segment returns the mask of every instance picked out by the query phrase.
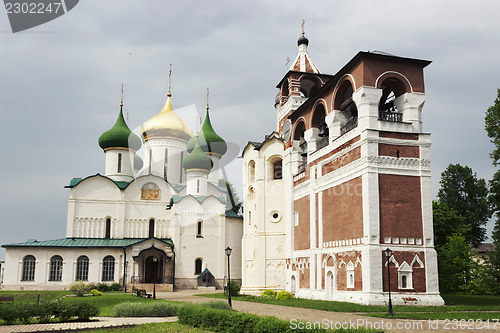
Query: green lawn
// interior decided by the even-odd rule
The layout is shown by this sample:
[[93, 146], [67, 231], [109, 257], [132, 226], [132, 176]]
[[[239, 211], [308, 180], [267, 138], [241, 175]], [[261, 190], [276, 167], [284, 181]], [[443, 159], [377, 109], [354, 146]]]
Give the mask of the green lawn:
[[0, 291], [0, 296], [5, 297], [14, 297], [14, 302], [22, 302], [37, 303], [38, 293], [40, 294], [40, 301], [53, 301], [63, 297], [66, 295], [70, 294], [69, 291]]
[[[419, 319], [475, 319], [488, 320], [500, 319], [500, 296], [482, 296], [460, 295], [442, 295], [447, 306], [394, 306], [393, 308], [396, 318]], [[233, 300], [270, 304], [335, 312], [339, 312], [358, 313], [376, 317], [387, 317], [387, 306], [381, 306], [365, 305], [343, 302], [300, 299], [280, 300], [244, 295], [232, 296]], [[224, 299], [228, 297], [221, 293], [217, 294], [203, 294], [198, 296]]]
[[[189, 326], [180, 324], [176, 322], [169, 322], [167, 323], [163, 323], [147, 324], [139, 325], [132, 327], [127, 327], [115, 329], [107, 329], [103, 332], [108, 333], [157, 333], [161, 333], [165, 332], [170, 333], [170, 332], [191, 333], [196, 333], [211, 332], [202, 329], [196, 328]], [[85, 332], [97, 332], [101, 333], [104, 331], [101, 329], [94, 330], [89, 330]]]
[[127, 302], [168, 302], [164, 300], [156, 300], [145, 298], [137, 297], [132, 294], [120, 293], [103, 293], [103, 296], [96, 296], [74, 297], [67, 297], [62, 301], [69, 302], [88, 302], [97, 305], [100, 309], [100, 316], [112, 316], [114, 306], [120, 303]]

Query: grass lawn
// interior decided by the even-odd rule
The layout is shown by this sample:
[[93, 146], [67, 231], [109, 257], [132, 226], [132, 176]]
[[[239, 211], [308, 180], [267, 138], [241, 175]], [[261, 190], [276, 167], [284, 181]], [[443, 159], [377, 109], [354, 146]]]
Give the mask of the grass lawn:
[[[500, 296], [482, 296], [460, 295], [442, 295], [447, 305], [443, 306], [393, 306], [395, 318], [420, 319], [475, 319], [488, 320], [500, 319]], [[300, 299], [280, 300], [244, 295], [232, 296], [233, 300], [270, 304], [335, 312], [339, 312], [358, 313], [376, 317], [387, 317], [387, 306], [362, 305], [353, 303], [330, 301]], [[226, 297], [223, 293], [217, 294], [203, 294], [198, 296], [225, 299]]]
[[5, 297], [14, 297], [14, 302], [20, 302], [37, 303], [38, 293], [40, 294], [40, 301], [54, 301], [67, 295], [71, 293], [68, 291], [0, 291], [0, 296]]
[[[103, 332], [108, 333], [140, 333], [144, 332], [151, 333], [175, 332], [186, 333], [195, 333], [212, 332], [197, 328], [189, 326], [180, 324], [176, 322], [169, 322], [167, 323], [159, 323], [138, 325], [133, 327], [127, 327], [115, 329], [107, 329]], [[97, 332], [101, 333], [104, 331], [101, 329], [95, 330], [89, 330], [85, 332]]]
[[114, 306], [120, 303], [127, 302], [140, 302], [144, 303], [149, 302], [168, 302], [164, 300], [156, 300], [138, 297], [128, 293], [103, 293], [103, 296], [96, 296], [74, 297], [67, 297], [62, 301], [69, 302], [86, 302], [91, 303], [97, 305], [100, 309], [100, 316], [110, 317], [113, 316], [113, 310]]

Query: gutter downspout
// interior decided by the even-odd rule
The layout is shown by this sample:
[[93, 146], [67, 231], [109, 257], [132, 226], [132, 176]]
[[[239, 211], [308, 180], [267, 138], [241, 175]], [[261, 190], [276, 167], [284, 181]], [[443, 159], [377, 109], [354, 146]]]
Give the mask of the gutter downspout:
[[175, 256], [176, 258], [175, 254], [173, 246], [172, 245], [173, 261], [173, 269], [172, 276], [173, 274], [172, 278], [173, 290], [174, 292], [176, 288], [175, 287]]

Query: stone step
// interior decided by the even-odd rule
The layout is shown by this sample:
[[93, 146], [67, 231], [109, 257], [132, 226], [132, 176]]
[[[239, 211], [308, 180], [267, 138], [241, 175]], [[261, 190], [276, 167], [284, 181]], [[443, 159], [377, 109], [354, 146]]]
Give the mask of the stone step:
[[[138, 284], [130, 285], [130, 288], [140, 289], [144, 289], [147, 293], [151, 293], [153, 292], [154, 284], [152, 283], [142, 283]], [[173, 290], [173, 285], [171, 284], [156, 284], [156, 291], [159, 292], [172, 292]]]

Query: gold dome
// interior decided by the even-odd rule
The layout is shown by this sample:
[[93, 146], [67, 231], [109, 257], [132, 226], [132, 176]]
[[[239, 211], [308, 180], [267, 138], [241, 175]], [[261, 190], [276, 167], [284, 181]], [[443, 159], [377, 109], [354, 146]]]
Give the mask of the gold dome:
[[165, 105], [161, 111], [155, 116], [145, 122], [142, 126], [142, 135], [145, 140], [153, 138], [173, 138], [187, 142], [192, 136], [192, 131], [188, 125], [176, 114], [172, 106], [171, 99], [169, 94]]

